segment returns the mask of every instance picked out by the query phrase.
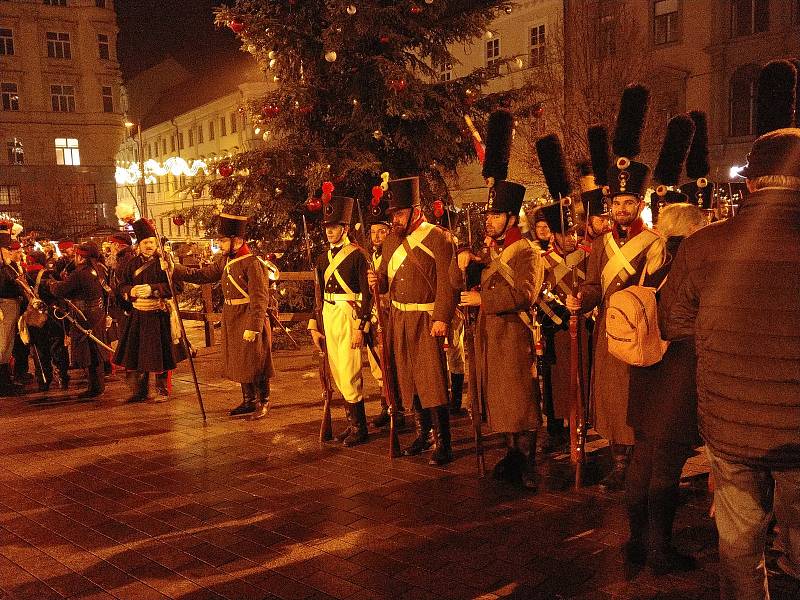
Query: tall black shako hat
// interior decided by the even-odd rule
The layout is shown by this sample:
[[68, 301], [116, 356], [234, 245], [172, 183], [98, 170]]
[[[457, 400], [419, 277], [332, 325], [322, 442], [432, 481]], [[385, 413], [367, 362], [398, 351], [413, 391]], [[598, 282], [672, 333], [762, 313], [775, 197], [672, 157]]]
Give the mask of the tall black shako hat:
[[560, 202], [556, 202], [539, 208], [534, 212], [534, 225], [539, 222], [546, 222], [552, 233], [562, 233], [562, 217], [563, 219], [563, 227], [565, 233], [573, 229], [575, 225], [573, 220], [571, 211], [569, 207]]
[[687, 114], [679, 114], [670, 119], [653, 175], [656, 184], [655, 195], [651, 196], [651, 209], [654, 222], [656, 221], [661, 207], [672, 203], [688, 202], [688, 196], [679, 190], [668, 189], [677, 185], [695, 132], [695, 125], [693, 119]]
[[607, 209], [605, 200], [608, 192], [607, 179], [610, 161], [607, 129], [601, 125], [592, 125], [587, 132], [587, 136], [591, 161], [579, 164], [580, 177], [579, 181], [581, 189], [581, 199], [586, 217], [606, 214]]
[[574, 227], [571, 212], [568, 206], [562, 204], [561, 200], [570, 196], [571, 188], [567, 173], [563, 152], [559, 138], [553, 133], [536, 141], [535, 145], [537, 154], [550, 195], [557, 203], [538, 209], [535, 221], [545, 220], [553, 233], [562, 233], [562, 212], [563, 214], [563, 231], [568, 231]]
[[350, 197], [338, 196], [331, 196], [327, 199], [323, 194], [323, 219], [322, 221], [324, 225], [334, 225], [338, 224], [347, 225], [351, 224], [354, 203], [354, 199]]
[[249, 217], [241, 215], [234, 215], [226, 213], [219, 214], [218, 234], [220, 238], [231, 238], [236, 237], [246, 239], [246, 229]]
[[504, 213], [512, 215], [519, 215], [524, 199], [526, 188], [522, 185], [514, 182], [506, 181], [498, 181], [490, 188], [487, 203], [483, 210], [484, 213]]
[[514, 182], [506, 181], [513, 137], [513, 115], [507, 110], [501, 109], [495, 111], [491, 114], [487, 125], [486, 150], [482, 170], [482, 175], [491, 185], [489, 191], [486, 205], [482, 211], [486, 213], [502, 213], [518, 215], [524, 199], [525, 189], [522, 185]]
[[691, 111], [689, 115], [695, 124], [695, 131], [686, 161], [686, 176], [693, 180], [681, 186], [681, 191], [688, 197], [687, 201], [696, 205], [701, 209], [710, 210], [712, 206], [714, 191], [716, 184], [708, 179], [710, 171], [707, 116], [704, 111]]
[[648, 166], [634, 160], [641, 150], [641, 140], [649, 102], [649, 89], [640, 84], [631, 84], [624, 89], [621, 99], [612, 146], [613, 151], [617, 158], [614, 165], [609, 169], [608, 182], [611, 197], [619, 195], [631, 195], [642, 197], [647, 189], [649, 182], [650, 170]]
[[138, 243], [145, 239], [158, 236], [152, 223], [147, 219], [143, 218], [135, 221], [132, 225], [135, 237]]
[[388, 206], [386, 212], [390, 214], [395, 211], [420, 206], [419, 177], [414, 176], [389, 181], [387, 190], [384, 195], [388, 202]]

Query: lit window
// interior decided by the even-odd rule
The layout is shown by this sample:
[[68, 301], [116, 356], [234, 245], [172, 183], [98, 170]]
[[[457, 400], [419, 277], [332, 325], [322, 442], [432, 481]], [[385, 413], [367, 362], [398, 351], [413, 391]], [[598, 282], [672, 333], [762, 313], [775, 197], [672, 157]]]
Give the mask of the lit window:
[[752, 35], [756, 33], [767, 31], [769, 23], [769, 0], [733, 0], [731, 4], [731, 28], [733, 37]]
[[75, 112], [75, 97], [74, 86], [68, 85], [51, 85], [51, 104], [53, 112]]
[[109, 36], [105, 34], [97, 34], [99, 58], [103, 60], [110, 60], [110, 49]]
[[659, 45], [674, 42], [679, 39], [679, 11], [678, 0], [657, 0], [654, 4], [654, 15], [653, 26], [654, 44]]
[[0, 28], [0, 55], [5, 55], [10, 56], [14, 55], [14, 50], [13, 31], [10, 29]]
[[65, 59], [71, 59], [71, 51], [70, 34], [61, 32], [46, 32], [47, 48], [47, 55], [50, 58]]
[[439, 72], [439, 81], [444, 82], [451, 81], [452, 77], [452, 63], [446, 63], [440, 67]]
[[7, 151], [8, 163], [13, 165], [15, 164], [19, 165], [24, 164], [24, 152], [22, 142], [19, 138], [14, 138], [7, 141]]
[[18, 87], [16, 83], [4, 82], [0, 84], [0, 92], [2, 96], [2, 109], [5, 111], [19, 111], [19, 104]]
[[14, 206], [18, 206], [21, 202], [19, 186], [0, 186], [0, 212], [8, 212], [8, 208]]
[[114, 113], [112, 86], [102, 86], [102, 93], [103, 111], [106, 113]]
[[55, 138], [55, 145], [57, 165], [80, 166], [80, 161], [79, 144], [77, 139], [71, 138]]
[[221, 117], [220, 120], [220, 136], [226, 136], [227, 134], [227, 125], [225, 117]]
[[500, 39], [496, 37], [486, 42], [486, 67], [490, 74], [496, 76], [499, 72], [500, 50]]
[[67, 6], [67, 0], [43, 0], [43, 4], [45, 5], [56, 6]]
[[238, 129], [238, 126], [237, 113], [235, 112], [230, 114], [230, 129], [231, 133], [236, 133]]
[[545, 30], [545, 25], [542, 24], [537, 26], [533, 26], [530, 30], [529, 43], [530, 41], [529, 52], [529, 67], [536, 67], [544, 65], [546, 61]]
[[97, 9], [98, 8], [106, 8], [106, 0], [95, 0]]

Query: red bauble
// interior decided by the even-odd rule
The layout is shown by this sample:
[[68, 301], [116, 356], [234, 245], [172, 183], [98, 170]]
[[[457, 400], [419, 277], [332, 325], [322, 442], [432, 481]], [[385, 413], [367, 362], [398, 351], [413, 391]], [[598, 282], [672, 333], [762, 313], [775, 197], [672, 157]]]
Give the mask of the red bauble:
[[536, 118], [540, 118], [543, 116], [544, 112], [544, 107], [539, 103], [534, 107], [533, 112], [533, 116]]
[[234, 33], [239, 34], [246, 28], [243, 22], [237, 19], [234, 19], [228, 22], [228, 26]]
[[389, 86], [393, 91], [398, 92], [403, 91], [406, 87], [406, 83], [405, 79], [393, 79], [389, 81]]
[[177, 215], [172, 218], [173, 223], [177, 226], [181, 226], [185, 224], [185, 218], [181, 215]]
[[422, 13], [423, 9], [419, 6], [415, 4], [410, 7], [410, 13], [416, 15]]
[[227, 177], [231, 176], [234, 172], [234, 167], [230, 163], [224, 162], [218, 166], [218, 171], [219, 175], [223, 177]]
[[385, 35], [380, 36], [379, 41], [383, 44], [388, 44], [390, 40], [390, 38], [388, 35], [384, 34]]
[[318, 198], [309, 198], [306, 202], [307, 209], [311, 212], [319, 212], [322, 207], [322, 201]]
[[433, 204], [433, 211], [436, 218], [441, 218], [444, 213], [444, 203], [440, 200], [436, 200]]

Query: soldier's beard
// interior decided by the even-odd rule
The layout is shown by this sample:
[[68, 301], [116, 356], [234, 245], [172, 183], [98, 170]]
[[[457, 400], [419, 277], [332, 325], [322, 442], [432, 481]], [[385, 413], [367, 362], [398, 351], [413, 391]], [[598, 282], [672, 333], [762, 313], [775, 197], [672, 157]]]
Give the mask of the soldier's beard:
[[623, 227], [628, 227], [639, 217], [638, 213], [618, 213], [614, 215], [614, 221], [618, 226]]

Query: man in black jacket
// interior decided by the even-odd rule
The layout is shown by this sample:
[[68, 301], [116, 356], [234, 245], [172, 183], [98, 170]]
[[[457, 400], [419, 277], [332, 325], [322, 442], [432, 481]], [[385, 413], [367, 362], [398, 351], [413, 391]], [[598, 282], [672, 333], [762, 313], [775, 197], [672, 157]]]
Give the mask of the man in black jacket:
[[773, 505], [773, 489], [782, 499], [774, 508], [779, 523], [793, 532], [800, 528], [800, 302], [800, 128], [784, 128], [767, 133], [755, 141], [743, 173], [751, 193], [733, 219], [708, 226], [686, 239], [679, 249], [659, 303], [662, 335], [672, 340], [695, 336], [697, 357], [698, 416], [701, 432], [707, 446], [715, 483], [716, 522], [719, 533], [720, 579], [722, 599], [767, 598], [764, 548]]

